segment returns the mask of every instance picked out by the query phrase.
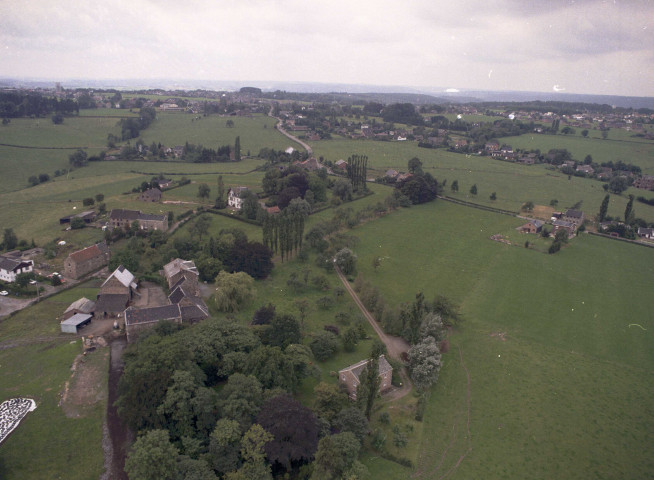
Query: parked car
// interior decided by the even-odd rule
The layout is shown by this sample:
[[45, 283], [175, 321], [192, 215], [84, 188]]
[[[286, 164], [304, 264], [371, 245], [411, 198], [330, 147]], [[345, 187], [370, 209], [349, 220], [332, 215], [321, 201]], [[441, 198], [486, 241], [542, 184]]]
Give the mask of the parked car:
[[33, 285], [37, 284], [37, 281], [33, 279], [29, 281], [29, 284]]
[[9, 295], [8, 294], [8, 292], [4, 290], [2, 291], [0, 291], [0, 295], [5, 296]]

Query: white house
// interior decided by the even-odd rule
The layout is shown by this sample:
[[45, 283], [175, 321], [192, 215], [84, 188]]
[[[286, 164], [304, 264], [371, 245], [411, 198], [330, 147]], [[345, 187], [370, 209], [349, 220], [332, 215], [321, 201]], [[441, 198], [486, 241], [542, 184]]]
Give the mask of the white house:
[[228, 205], [232, 207], [237, 209], [241, 209], [242, 199], [242, 195], [249, 189], [246, 187], [236, 187], [228, 189]]
[[16, 276], [22, 273], [32, 272], [34, 264], [32, 260], [23, 260], [19, 259], [17, 260], [5, 257], [0, 257], [0, 280], [8, 282], [13, 282], [16, 280]]

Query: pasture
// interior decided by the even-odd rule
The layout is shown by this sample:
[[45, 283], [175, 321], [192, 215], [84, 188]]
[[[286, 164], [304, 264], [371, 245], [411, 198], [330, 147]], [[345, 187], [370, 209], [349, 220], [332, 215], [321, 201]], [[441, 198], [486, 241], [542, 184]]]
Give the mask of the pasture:
[[[2, 370], [0, 377], [0, 400], [21, 396], [35, 399], [38, 408], [26, 417], [20, 425], [2, 445], [0, 452], [0, 476], [6, 480], [32, 478], [58, 478], [62, 475], [71, 479], [98, 478], [103, 471], [102, 426], [105, 416], [108, 367], [108, 348], [100, 349], [77, 360], [76, 374], [72, 373], [71, 367], [82, 350], [80, 338], [60, 333], [58, 318], [69, 304], [82, 296], [93, 298], [98, 290], [88, 283], [48, 298], [33, 306], [14, 315], [0, 319], [0, 335], [3, 347], [0, 351]], [[91, 384], [79, 385], [79, 371], [94, 372]], [[68, 394], [62, 408], [62, 396], [68, 385], [70, 392], [87, 392], [90, 396], [73, 397]]]
[[[549, 205], [551, 200], [557, 199], [559, 209], [569, 208], [581, 201], [581, 208], [590, 219], [596, 215], [603, 198], [606, 194], [601, 181], [565, 175], [544, 165], [522, 165], [481, 156], [457, 154], [441, 149], [420, 149], [415, 142], [390, 142], [342, 139], [313, 142], [314, 154], [324, 156], [329, 160], [345, 159], [355, 153], [369, 156], [369, 177], [380, 176], [388, 169], [393, 168], [399, 171], [407, 171], [407, 161], [416, 156], [422, 161], [424, 170], [430, 173], [440, 182], [448, 180], [443, 193], [467, 201], [519, 213], [522, 204], [530, 200], [539, 205]], [[632, 188], [620, 196], [612, 195], [608, 215], [622, 217], [628, 200], [626, 194], [643, 195], [644, 191]], [[654, 207], [638, 203], [636, 215], [650, 222], [654, 222]], [[458, 180], [459, 188], [458, 193], [453, 193], [450, 188], [454, 180]], [[469, 190], [476, 183], [478, 191], [477, 195], [470, 195]], [[492, 192], [496, 192], [497, 200], [489, 198]], [[650, 149], [654, 149], [653, 145], [639, 143]], [[560, 138], [541, 135], [535, 138]]]
[[[202, 145], [207, 148], [216, 148], [223, 145], [234, 145], [236, 136], [240, 136], [241, 154], [245, 156], [249, 150], [251, 155], [257, 155], [261, 148], [267, 147], [277, 150], [285, 150], [289, 145], [297, 149], [297, 144], [277, 132], [275, 128], [276, 120], [270, 117], [259, 115], [251, 117], [239, 117], [210, 115], [206, 117], [199, 115], [157, 112], [156, 121], [146, 130], [142, 132], [142, 139], [148, 145], [154, 142], [163, 144], [167, 146], [184, 145], [186, 141], [191, 144]], [[233, 128], [226, 126], [227, 120], [231, 120], [234, 124]]]
[[[356, 248], [359, 271], [379, 289], [390, 306], [411, 300], [421, 290], [428, 299], [440, 293], [459, 303], [466, 323], [451, 335], [452, 346], [426, 413], [417, 478], [439, 478], [465, 456], [452, 478], [554, 478], [586, 478], [590, 471], [593, 478], [643, 478], [654, 464], [643, 448], [654, 425], [654, 410], [649, 399], [654, 391], [651, 373], [654, 363], [651, 335], [654, 325], [649, 314], [654, 306], [650, 293], [654, 271], [654, 250], [582, 234], [555, 256], [491, 241], [489, 235], [519, 225], [521, 220], [436, 201], [432, 204], [405, 209], [353, 230], [362, 240]], [[382, 265], [375, 273], [371, 259], [381, 255]], [[466, 401], [468, 388], [466, 367], [470, 376], [470, 405]]]

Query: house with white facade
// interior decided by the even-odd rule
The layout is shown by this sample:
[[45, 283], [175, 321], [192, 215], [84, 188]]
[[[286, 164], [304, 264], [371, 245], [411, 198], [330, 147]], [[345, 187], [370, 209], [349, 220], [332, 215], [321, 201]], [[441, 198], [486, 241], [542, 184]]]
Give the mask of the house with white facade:
[[242, 198], [244, 193], [248, 191], [248, 187], [244, 187], [239, 187], [229, 188], [227, 195], [228, 199], [228, 204], [229, 206], [237, 209], [241, 209], [242, 203]]
[[14, 282], [18, 274], [32, 272], [34, 264], [32, 260], [15, 259], [4, 256], [0, 256], [0, 280], [8, 282]]

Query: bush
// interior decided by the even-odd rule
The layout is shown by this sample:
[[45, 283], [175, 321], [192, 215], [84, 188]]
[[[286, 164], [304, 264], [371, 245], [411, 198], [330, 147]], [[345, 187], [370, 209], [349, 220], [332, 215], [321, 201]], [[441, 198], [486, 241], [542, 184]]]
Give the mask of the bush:
[[83, 203], [84, 206], [90, 206], [94, 205], [95, 201], [93, 198], [89, 197], [85, 198], [84, 198], [82, 203]]
[[332, 333], [338, 336], [340, 333], [340, 331], [338, 327], [334, 325], [325, 325], [323, 328], [324, 330]]
[[332, 297], [328, 296], [324, 296], [316, 300], [316, 303], [319, 308], [327, 310], [333, 307], [335, 303]]

